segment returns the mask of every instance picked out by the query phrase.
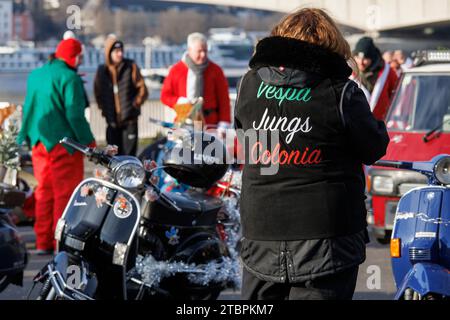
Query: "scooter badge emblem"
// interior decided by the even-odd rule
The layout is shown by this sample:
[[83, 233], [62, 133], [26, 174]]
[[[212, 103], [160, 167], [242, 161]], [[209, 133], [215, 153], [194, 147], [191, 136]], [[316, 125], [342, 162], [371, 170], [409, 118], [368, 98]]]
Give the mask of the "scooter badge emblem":
[[179, 240], [180, 236], [178, 235], [179, 229], [175, 228], [176, 227], [171, 227], [170, 231], [166, 231], [165, 234], [165, 236], [169, 239], [168, 243], [173, 246], [179, 244]]
[[132, 204], [127, 200], [125, 196], [121, 195], [120, 194], [114, 204], [113, 209], [115, 216], [121, 219], [125, 219], [129, 217], [131, 215], [132, 211]]
[[105, 203], [108, 204], [108, 195], [109, 189], [106, 187], [102, 187], [98, 189], [97, 190], [95, 193], [95, 197], [96, 203], [98, 208], [101, 208]]
[[93, 186], [89, 184], [86, 184], [82, 186], [80, 190], [80, 196], [84, 198], [88, 196], [94, 195]]

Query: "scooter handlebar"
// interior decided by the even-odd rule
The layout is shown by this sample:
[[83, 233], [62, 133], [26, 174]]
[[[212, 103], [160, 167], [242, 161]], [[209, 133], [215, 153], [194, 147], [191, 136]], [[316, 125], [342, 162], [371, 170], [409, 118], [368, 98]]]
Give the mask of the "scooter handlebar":
[[101, 164], [104, 166], [108, 167], [110, 163], [111, 159], [111, 157], [107, 155], [102, 152], [98, 152], [97, 149], [86, 146], [77, 142], [70, 138], [64, 137], [60, 142], [60, 143], [68, 146], [71, 147], [76, 150], [81, 152], [87, 156], [89, 160], [95, 163], [96, 164]]
[[175, 124], [170, 122], [162, 121], [157, 119], [151, 118], [149, 118], [149, 120], [150, 122], [161, 126], [165, 128], [171, 129], [175, 127]]
[[60, 142], [60, 143], [70, 147], [87, 155], [90, 153], [91, 149], [88, 147], [77, 142], [70, 138], [66, 137], [64, 137]]

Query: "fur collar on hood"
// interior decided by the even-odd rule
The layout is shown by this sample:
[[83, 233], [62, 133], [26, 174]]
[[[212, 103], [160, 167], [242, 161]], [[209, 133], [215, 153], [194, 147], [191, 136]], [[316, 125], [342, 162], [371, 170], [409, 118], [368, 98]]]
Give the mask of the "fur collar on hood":
[[120, 41], [119, 40], [116, 36], [112, 35], [109, 35], [105, 41], [104, 50], [105, 60], [105, 64], [108, 66], [113, 66], [113, 64], [111, 60], [111, 53], [112, 49], [116, 42]]
[[309, 73], [313, 73], [332, 78], [347, 78], [352, 74], [352, 70], [348, 65], [344, 58], [337, 54], [325, 48], [296, 39], [276, 36], [272, 37], [268, 37], [263, 39], [257, 44], [255, 53], [250, 61], [250, 68], [258, 68], [264, 66], [273, 66], [277, 67], [282, 66], [288, 68], [298, 69]]

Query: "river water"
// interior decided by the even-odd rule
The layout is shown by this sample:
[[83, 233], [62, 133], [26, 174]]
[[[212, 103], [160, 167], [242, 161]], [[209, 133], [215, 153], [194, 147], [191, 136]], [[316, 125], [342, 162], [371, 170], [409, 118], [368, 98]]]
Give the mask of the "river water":
[[[17, 104], [23, 104], [25, 99], [27, 87], [27, 79], [30, 72], [5, 72], [0, 70], [0, 102], [7, 102]], [[88, 94], [91, 103], [93, 103], [95, 100], [93, 96], [93, 82], [95, 74], [94, 72], [83, 74], [83, 79], [85, 82], [85, 88]], [[150, 99], [154, 100], [158, 100], [160, 92], [161, 91], [153, 89], [151, 91], [149, 87], [150, 95]]]

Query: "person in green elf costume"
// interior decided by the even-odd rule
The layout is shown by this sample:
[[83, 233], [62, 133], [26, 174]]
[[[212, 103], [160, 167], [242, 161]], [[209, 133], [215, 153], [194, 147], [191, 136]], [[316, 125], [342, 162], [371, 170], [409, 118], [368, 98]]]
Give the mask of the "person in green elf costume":
[[32, 72], [29, 76], [27, 84], [27, 92], [23, 109], [22, 125], [18, 138], [18, 143], [27, 142], [32, 148], [33, 171], [38, 182], [35, 194], [36, 200], [36, 215], [35, 219], [36, 247], [38, 254], [52, 254], [55, 246], [53, 237], [56, 225], [75, 187], [82, 181], [84, 171], [82, 154], [59, 144], [60, 140], [66, 136], [86, 145], [95, 145], [95, 140], [84, 114], [85, 108], [89, 105], [81, 77], [77, 72], [77, 67], [82, 63], [82, 45], [78, 40], [71, 38], [60, 42], [55, 52], [46, 64]]

